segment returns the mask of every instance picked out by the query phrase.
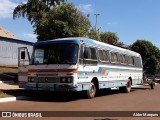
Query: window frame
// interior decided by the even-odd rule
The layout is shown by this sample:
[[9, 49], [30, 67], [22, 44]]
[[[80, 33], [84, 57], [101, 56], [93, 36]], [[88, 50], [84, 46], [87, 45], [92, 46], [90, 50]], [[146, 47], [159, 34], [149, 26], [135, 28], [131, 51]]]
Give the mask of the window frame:
[[[94, 66], [98, 64], [98, 58], [97, 54], [97, 48], [92, 46], [86, 45], [84, 45], [84, 49], [83, 54], [85, 53], [85, 48], [88, 48], [89, 50], [89, 57], [87, 58], [84, 57], [83, 62], [84, 65], [89, 65]], [[91, 51], [92, 52], [91, 49], [95, 49], [95, 51], [96, 53], [92, 53], [95, 54], [96, 55], [96, 59], [92, 59], [91, 57], [92, 57], [91, 53], [92, 55]]]

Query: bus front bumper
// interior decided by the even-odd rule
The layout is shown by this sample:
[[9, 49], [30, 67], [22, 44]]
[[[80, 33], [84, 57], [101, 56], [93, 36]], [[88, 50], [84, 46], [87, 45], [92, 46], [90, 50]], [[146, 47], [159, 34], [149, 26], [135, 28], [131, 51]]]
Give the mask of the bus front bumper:
[[22, 88], [31, 90], [35, 90], [50, 91], [79, 91], [79, 89], [76, 85], [70, 84], [62, 84], [58, 83], [60, 84], [56, 83], [26, 83], [24, 84], [19, 84], [19, 88]]

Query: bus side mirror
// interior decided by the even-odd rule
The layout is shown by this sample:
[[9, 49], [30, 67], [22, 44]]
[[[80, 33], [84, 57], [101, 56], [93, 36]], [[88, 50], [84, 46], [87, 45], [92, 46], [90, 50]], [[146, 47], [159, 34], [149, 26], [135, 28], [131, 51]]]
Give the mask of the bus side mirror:
[[25, 59], [25, 51], [21, 51], [21, 59]]

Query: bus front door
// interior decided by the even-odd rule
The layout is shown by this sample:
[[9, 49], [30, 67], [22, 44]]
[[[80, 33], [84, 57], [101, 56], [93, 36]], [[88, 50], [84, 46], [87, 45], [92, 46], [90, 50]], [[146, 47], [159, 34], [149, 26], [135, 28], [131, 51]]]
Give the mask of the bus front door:
[[28, 76], [27, 78], [28, 74], [28, 68], [30, 60], [30, 57], [27, 47], [20, 47], [18, 50], [18, 76], [19, 86], [20, 86], [27, 83], [28, 79]]

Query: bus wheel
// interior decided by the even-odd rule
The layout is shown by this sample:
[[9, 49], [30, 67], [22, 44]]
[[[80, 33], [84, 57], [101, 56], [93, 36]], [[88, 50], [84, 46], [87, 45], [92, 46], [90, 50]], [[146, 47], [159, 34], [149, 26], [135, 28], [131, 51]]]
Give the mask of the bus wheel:
[[155, 84], [156, 83], [152, 82], [149, 84], [151, 89], [154, 89], [155, 88]]
[[92, 97], [93, 99], [96, 93], [96, 88], [94, 82], [91, 82], [89, 86], [89, 89], [87, 91], [87, 98], [91, 99]]
[[126, 83], [128, 84], [124, 87], [119, 87], [119, 90], [124, 93], [129, 93], [131, 90], [131, 81], [130, 80]]

